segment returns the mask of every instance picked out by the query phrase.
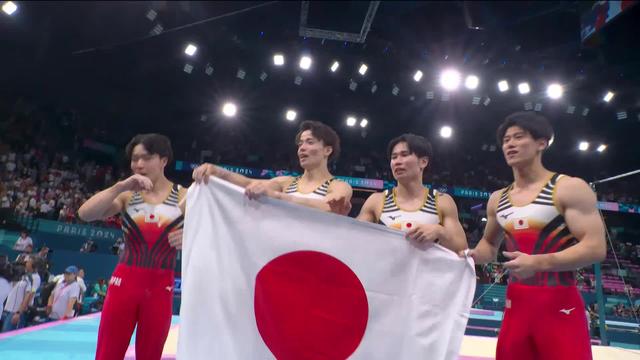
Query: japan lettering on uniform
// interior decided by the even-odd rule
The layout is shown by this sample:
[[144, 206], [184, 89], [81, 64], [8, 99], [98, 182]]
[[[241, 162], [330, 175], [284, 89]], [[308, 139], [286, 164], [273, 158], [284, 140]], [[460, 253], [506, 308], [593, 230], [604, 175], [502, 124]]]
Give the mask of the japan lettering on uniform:
[[109, 282], [109, 285], [120, 286], [121, 286], [121, 281], [123, 280], [119, 277], [112, 276]]

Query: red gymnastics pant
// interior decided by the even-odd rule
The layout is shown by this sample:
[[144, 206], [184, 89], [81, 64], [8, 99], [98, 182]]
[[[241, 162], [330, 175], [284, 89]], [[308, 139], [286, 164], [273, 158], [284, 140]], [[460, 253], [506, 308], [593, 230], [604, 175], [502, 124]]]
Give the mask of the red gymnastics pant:
[[174, 271], [159, 269], [150, 269], [118, 264], [112, 276], [103, 307], [99, 329], [96, 354], [96, 360], [122, 360], [125, 356], [134, 329], [137, 323], [135, 348], [137, 360], [160, 360], [163, 349], [171, 324], [174, 278]]
[[592, 358], [585, 306], [578, 290], [575, 286], [560, 286], [552, 287], [515, 284], [509, 284], [506, 297], [507, 301], [504, 317], [499, 335], [496, 354], [496, 360], [536, 360], [540, 359], [585, 360]]

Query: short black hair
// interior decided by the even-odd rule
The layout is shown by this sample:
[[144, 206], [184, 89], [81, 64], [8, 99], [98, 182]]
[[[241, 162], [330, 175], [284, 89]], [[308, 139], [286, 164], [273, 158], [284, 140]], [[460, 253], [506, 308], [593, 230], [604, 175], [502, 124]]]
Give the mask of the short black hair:
[[554, 138], [554, 131], [547, 118], [532, 111], [520, 111], [508, 115], [503, 122], [497, 129], [497, 144], [502, 145], [504, 136], [508, 129], [514, 126], [519, 127], [527, 132], [536, 140], [545, 139], [549, 142]]
[[131, 160], [133, 150], [137, 145], [142, 144], [148, 153], [152, 155], [157, 154], [162, 158], [163, 157], [168, 158], [168, 163], [171, 163], [173, 159], [172, 145], [170, 139], [165, 135], [154, 133], [149, 133], [147, 134], [139, 134], [133, 137], [126, 147], [126, 153], [128, 160]]
[[297, 145], [303, 132], [308, 130], [311, 131], [312, 136], [323, 142], [323, 146], [332, 146], [332, 152], [329, 157], [328, 161], [335, 161], [339, 157], [341, 148], [340, 147], [340, 139], [337, 133], [329, 126], [321, 122], [308, 120], [302, 122], [296, 135], [295, 142]]
[[425, 157], [431, 159], [433, 152], [431, 143], [427, 139], [422, 136], [417, 135], [409, 133], [405, 133], [391, 140], [388, 145], [387, 151], [387, 155], [389, 159], [391, 159], [391, 155], [395, 146], [400, 143], [405, 142], [411, 154], [415, 154], [418, 158]]

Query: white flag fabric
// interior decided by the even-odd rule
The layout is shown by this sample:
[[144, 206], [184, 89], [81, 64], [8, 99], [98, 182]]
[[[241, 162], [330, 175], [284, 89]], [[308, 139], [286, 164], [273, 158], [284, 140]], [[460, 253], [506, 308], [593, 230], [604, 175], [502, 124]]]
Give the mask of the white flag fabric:
[[454, 253], [438, 245], [428, 244], [421, 246], [405, 240], [402, 233], [385, 227], [268, 198], [248, 201], [241, 188], [212, 177], [208, 185], [192, 185], [188, 192], [183, 245], [181, 319], [177, 359], [368, 359], [457, 359], [468, 317], [475, 288], [475, 274], [472, 259], [461, 259]]

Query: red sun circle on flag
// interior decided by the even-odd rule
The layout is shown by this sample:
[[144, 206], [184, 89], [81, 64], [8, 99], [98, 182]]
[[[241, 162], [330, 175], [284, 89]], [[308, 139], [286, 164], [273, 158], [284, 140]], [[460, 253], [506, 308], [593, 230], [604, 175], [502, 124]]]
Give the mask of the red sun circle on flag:
[[368, 302], [364, 288], [357, 276], [348, 266], [336, 258], [324, 253], [313, 251], [295, 251], [276, 257], [264, 266], [257, 274], [255, 284], [254, 308], [258, 330], [263, 340], [276, 359], [283, 360], [322, 358], [327, 359], [346, 359], [357, 349], [364, 335], [368, 319]]

